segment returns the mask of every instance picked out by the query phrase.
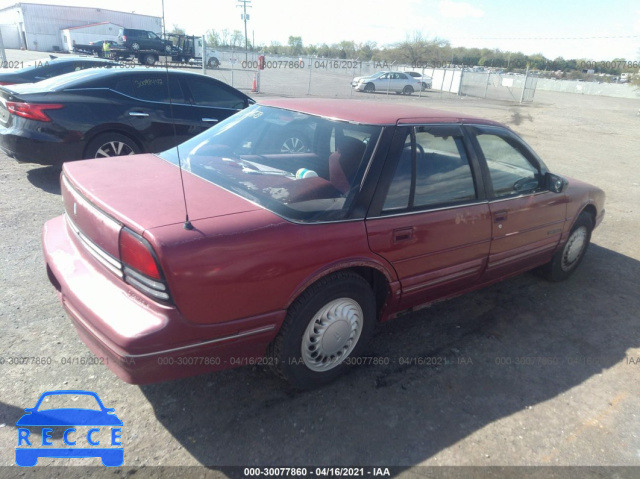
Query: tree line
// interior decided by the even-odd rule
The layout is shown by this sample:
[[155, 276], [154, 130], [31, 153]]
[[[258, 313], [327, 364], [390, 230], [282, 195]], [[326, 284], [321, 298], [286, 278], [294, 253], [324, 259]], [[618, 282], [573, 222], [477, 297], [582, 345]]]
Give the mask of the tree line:
[[[611, 62], [590, 62], [588, 58], [572, 59], [565, 59], [561, 57], [550, 59], [539, 53], [530, 55], [516, 52], [485, 48], [452, 47], [448, 40], [437, 38], [426, 38], [419, 31], [402, 41], [389, 45], [379, 46], [373, 41], [362, 42], [346, 41], [330, 44], [325, 43], [304, 45], [301, 36], [289, 36], [286, 46], [274, 40], [269, 45], [261, 44], [253, 46], [249, 40], [249, 49], [270, 55], [309, 56], [327, 58], [385, 62], [389, 64], [407, 64], [417, 68], [440, 67], [444, 65], [475, 66], [512, 71], [524, 70], [528, 67], [533, 70], [552, 72], [573, 72], [581, 74], [593, 69], [595, 73], [618, 75], [623, 72], [638, 73], [637, 62], [626, 62], [620, 57]], [[206, 35], [207, 44], [219, 48], [244, 48], [245, 41], [244, 36], [239, 30], [230, 31], [225, 29], [220, 31], [209, 30]]]

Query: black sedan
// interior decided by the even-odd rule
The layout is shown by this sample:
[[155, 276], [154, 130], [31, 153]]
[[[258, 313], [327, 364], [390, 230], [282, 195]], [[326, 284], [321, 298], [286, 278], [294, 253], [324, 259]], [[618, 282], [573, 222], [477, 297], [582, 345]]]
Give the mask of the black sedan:
[[119, 64], [111, 60], [92, 57], [73, 56], [61, 57], [50, 56], [50, 57], [28, 62], [14, 61], [5, 63], [6, 68], [0, 69], [0, 85], [7, 85], [38, 82], [50, 78], [76, 71], [90, 68], [103, 67], [110, 67]]
[[21, 161], [44, 164], [53, 164], [69, 160], [163, 151], [183, 142], [253, 103], [250, 97], [222, 82], [200, 74], [178, 70], [139, 68], [92, 69], [72, 73], [37, 83], [0, 88], [0, 149], [9, 156]]

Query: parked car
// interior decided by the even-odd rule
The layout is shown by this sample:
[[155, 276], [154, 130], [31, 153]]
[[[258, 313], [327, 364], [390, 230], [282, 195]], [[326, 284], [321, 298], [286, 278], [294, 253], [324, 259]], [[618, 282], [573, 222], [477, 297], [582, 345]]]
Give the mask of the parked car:
[[[9, 71], [5, 69], [0, 70], [0, 85], [8, 85], [39, 82], [43, 80], [76, 71], [90, 68], [109, 67], [119, 64], [111, 60], [91, 57], [73, 56], [60, 57], [50, 56], [50, 57], [30, 62], [24, 63], [24, 67], [15, 70]], [[24, 62], [12, 62], [21, 66]]]
[[376, 78], [389, 72], [385, 71], [381, 71], [370, 75], [361, 76], [355, 77], [352, 80], [351, 85], [354, 89], [363, 79], [371, 79]]
[[121, 28], [118, 35], [118, 43], [120, 47], [134, 51], [145, 50], [153, 50], [159, 52], [163, 52], [168, 55], [172, 54], [173, 45], [171, 41], [162, 39], [155, 33], [150, 31], [137, 29]]
[[354, 88], [357, 91], [363, 91], [368, 93], [372, 93], [377, 91], [384, 92], [392, 92], [399, 94], [411, 95], [415, 91], [420, 91], [422, 86], [420, 81], [402, 72], [385, 72], [379, 76], [364, 78], [360, 79]]
[[427, 75], [423, 75], [417, 72], [403, 72], [410, 76], [420, 81], [422, 86], [422, 90], [431, 89], [432, 87], [432, 77]]
[[72, 73], [35, 84], [17, 85], [13, 87], [0, 87], [0, 148], [9, 156], [21, 161], [45, 164], [52, 164], [68, 160], [162, 151], [186, 140], [253, 103], [247, 95], [222, 82], [200, 74], [179, 70], [139, 68], [95, 69]]
[[[132, 383], [148, 383], [249, 364], [267, 364], [300, 389], [330, 382], [355, 364], [376, 324], [438, 300], [448, 298], [538, 267], [554, 282], [570, 277], [584, 257], [593, 230], [603, 219], [605, 194], [594, 186], [555, 175], [520, 137], [500, 123], [459, 114], [403, 105], [320, 99], [277, 99], [248, 108], [179, 146], [159, 154], [64, 163], [61, 183], [65, 214], [44, 224], [43, 243], [48, 275], [83, 341], [121, 378]], [[276, 139], [299, 135], [299, 131], [311, 135], [305, 149], [295, 153], [280, 153]], [[183, 169], [184, 188], [175, 169]]]

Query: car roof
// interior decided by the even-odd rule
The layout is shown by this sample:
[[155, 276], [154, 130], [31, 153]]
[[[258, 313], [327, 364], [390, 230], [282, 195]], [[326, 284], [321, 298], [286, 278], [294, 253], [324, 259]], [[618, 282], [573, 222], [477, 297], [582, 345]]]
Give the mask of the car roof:
[[92, 56], [83, 56], [79, 55], [59, 57], [51, 55], [51, 56], [33, 60], [26, 62], [29, 67], [36, 66], [37, 68], [41, 68], [47, 64], [52, 64], [82, 61], [100, 63], [115, 63], [113, 60], [109, 59]]
[[505, 127], [500, 123], [456, 112], [444, 111], [420, 106], [378, 101], [363, 101], [363, 100], [287, 98], [285, 99], [277, 99], [261, 100], [258, 104], [296, 111], [318, 116], [361, 124], [382, 125], [422, 123], [473, 123], [486, 124]]
[[28, 83], [15, 85], [11, 85], [2, 88], [20, 94], [58, 91], [70, 88], [80, 88], [88, 81], [109, 76], [126, 75], [132, 73], [139, 73], [143, 72], [148, 74], [151, 71], [157, 71], [163, 74], [167, 73], [170, 75], [189, 75], [201, 77], [205, 76], [211, 80], [223, 83], [211, 77], [195, 72], [180, 70], [160, 68], [154, 69], [142, 66], [131, 68], [119, 68], [115, 63], [113, 67], [107, 68], [102, 67], [85, 69], [50, 78], [36, 83]]

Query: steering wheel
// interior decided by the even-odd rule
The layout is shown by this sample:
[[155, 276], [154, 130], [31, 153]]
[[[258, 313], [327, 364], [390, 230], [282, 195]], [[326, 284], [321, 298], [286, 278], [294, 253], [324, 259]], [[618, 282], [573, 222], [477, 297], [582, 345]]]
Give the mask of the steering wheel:
[[527, 177], [518, 180], [514, 183], [513, 187], [513, 191], [518, 192], [529, 191], [534, 190], [539, 187], [539, 182], [537, 178], [533, 177]]
[[[418, 151], [416, 157], [417, 155], [417, 160], [422, 161], [422, 160], [425, 156], [424, 150], [422, 146], [420, 144], [416, 143], [416, 146]], [[404, 148], [411, 148], [411, 143], [405, 143]]]

